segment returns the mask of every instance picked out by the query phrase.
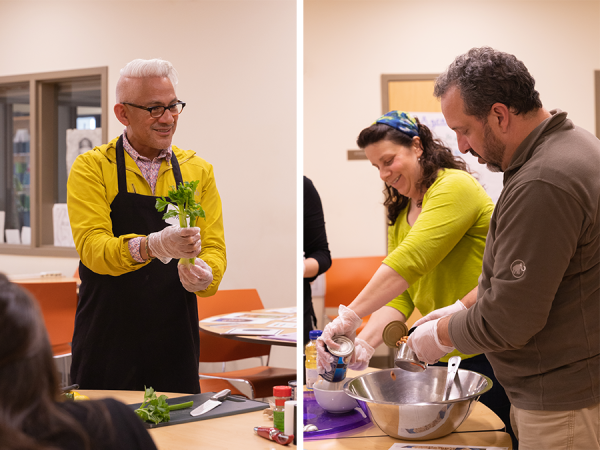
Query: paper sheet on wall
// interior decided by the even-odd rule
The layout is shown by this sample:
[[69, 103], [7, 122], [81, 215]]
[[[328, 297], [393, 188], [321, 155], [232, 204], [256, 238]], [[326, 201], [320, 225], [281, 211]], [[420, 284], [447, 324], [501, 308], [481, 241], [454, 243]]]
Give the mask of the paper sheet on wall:
[[67, 176], [70, 172], [70, 169], [76, 158], [80, 155], [102, 144], [102, 132], [101, 128], [91, 129], [66, 129], [66, 160]]
[[21, 244], [20, 235], [20, 230], [16, 229], [6, 229], [5, 232], [6, 238], [6, 242], [9, 244]]
[[484, 188], [495, 204], [503, 188], [503, 174], [489, 171], [485, 165], [479, 164], [477, 158], [470, 154], [462, 154], [458, 149], [458, 145], [455, 132], [447, 126], [445, 118], [441, 112], [410, 112], [413, 116], [418, 118], [420, 122], [428, 127], [437, 138], [441, 140], [451, 149], [454, 154], [463, 158], [467, 164], [470, 170]]
[[24, 245], [31, 245], [31, 228], [26, 226], [23, 226], [21, 230], [21, 243]]
[[75, 247], [75, 246], [72, 234], [68, 215], [67, 204], [57, 204], [59, 203], [53, 205], [53, 224], [54, 246], [65, 247]]

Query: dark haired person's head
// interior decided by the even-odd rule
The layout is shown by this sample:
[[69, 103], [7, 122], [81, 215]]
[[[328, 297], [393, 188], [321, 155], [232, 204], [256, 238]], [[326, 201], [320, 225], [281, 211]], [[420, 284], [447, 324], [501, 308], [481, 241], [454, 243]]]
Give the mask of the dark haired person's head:
[[0, 273], [0, 435], [3, 449], [42, 449], [57, 448], [42, 442], [52, 442], [56, 437], [70, 435], [81, 449], [89, 448], [89, 439], [77, 421], [55, 406], [61, 394], [59, 382], [47, 333], [39, 307], [35, 299], [21, 287], [9, 281], [5, 275]]
[[405, 111], [392, 111], [378, 118], [375, 123], [361, 131], [356, 144], [363, 150], [373, 166], [379, 170], [380, 177], [386, 184], [384, 190], [389, 224], [393, 224], [400, 213], [409, 203], [412, 198], [419, 206], [425, 193], [435, 180], [440, 169], [449, 168], [467, 170], [467, 166], [462, 158], [454, 156], [449, 148], [433, 136], [428, 127], [422, 124]]
[[34, 408], [46, 398], [56, 399], [59, 394], [58, 377], [55, 368], [51, 348], [45, 327], [37, 302], [23, 289], [19, 286], [10, 282], [4, 274], [0, 274], [0, 410], [10, 410], [11, 414], [24, 413]]
[[535, 81], [523, 63], [513, 55], [495, 50], [489, 47], [473, 48], [463, 55], [457, 57], [444, 73], [438, 77], [435, 84], [434, 94], [437, 98], [442, 97], [452, 85], [457, 87], [464, 102], [465, 113], [474, 116], [480, 120], [484, 120], [488, 115], [493, 104], [498, 103], [505, 104], [515, 115], [524, 114], [539, 109], [542, 105], [539, 94], [535, 87]]
[[[534, 88], [535, 82], [523, 63], [514, 56], [488, 47], [472, 49], [465, 54], [458, 57], [436, 81], [434, 95], [441, 99], [442, 110], [448, 125], [456, 132], [459, 150], [463, 153], [470, 153], [479, 158], [480, 163], [486, 163], [491, 172], [503, 171], [508, 165], [512, 154], [518, 145], [515, 140], [521, 141], [530, 130], [529, 121], [535, 126], [539, 123], [537, 116], [543, 109], [539, 94]], [[523, 137], [515, 125], [511, 127], [511, 116], [516, 120], [512, 120], [513, 124], [521, 125], [521, 131], [527, 131]]]

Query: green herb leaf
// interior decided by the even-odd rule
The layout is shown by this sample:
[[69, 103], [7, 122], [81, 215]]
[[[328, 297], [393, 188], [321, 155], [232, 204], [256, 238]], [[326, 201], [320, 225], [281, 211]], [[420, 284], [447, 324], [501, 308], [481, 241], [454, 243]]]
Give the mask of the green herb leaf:
[[161, 422], [168, 422], [170, 419], [170, 411], [193, 407], [193, 401], [172, 405], [168, 405], [166, 395], [160, 395], [158, 398], [154, 390], [151, 386], [150, 388], [145, 388], [144, 399], [139, 408], [135, 410], [136, 414], [143, 420], [157, 424]]
[[155, 208], [160, 212], [164, 211], [167, 207], [169, 203], [177, 207], [177, 210], [168, 211], [163, 215], [163, 219], [179, 216], [180, 220], [180, 224], [187, 223], [187, 220], [181, 220], [183, 214], [185, 219], [189, 219], [190, 226], [195, 226], [198, 217], [205, 218], [205, 213], [201, 205], [195, 201], [195, 193], [199, 184], [199, 179], [191, 182], [181, 182], [177, 188], [171, 188], [168, 192], [170, 202], [163, 197], [157, 198]]
[[[182, 228], [188, 227], [188, 218], [190, 227], [195, 226], [199, 217], [206, 219], [205, 212], [201, 205], [195, 201], [195, 193], [199, 184], [199, 179], [191, 182], [181, 182], [177, 188], [172, 187], [168, 192], [170, 202], [163, 197], [156, 199], [155, 209], [160, 212], [164, 211], [170, 203], [177, 208], [166, 211], [162, 218], [165, 220], [174, 217], [178, 217]], [[194, 263], [194, 258], [182, 258], [180, 262], [186, 265]]]

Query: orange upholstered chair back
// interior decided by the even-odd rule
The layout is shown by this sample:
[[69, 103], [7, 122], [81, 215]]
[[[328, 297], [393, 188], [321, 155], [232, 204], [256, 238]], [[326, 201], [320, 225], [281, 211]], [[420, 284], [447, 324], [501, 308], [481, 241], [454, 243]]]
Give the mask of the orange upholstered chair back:
[[347, 305], [352, 302], [365, 286], [380, 266], [385, 256], [371, 256], [368, 257], [333, 258], [331, 267], [325, 274], [325, 294], [324, 299], [325, 307], [330, 308], [337, 308], [340, 304]]
[[[204, 363], [233, 361], [248, 358], [269, 355], [271, 345], [249, 343], [221, 337], [204, 332], [200, 330], [200, 362]], [[212, 316], [237, 312], [265, 309], [256, 289], [236, 289], [234, 290], [219, 290], [214, 296], [203, 298], [197, 296], [199, 320]]]
[[70, 352], [70, 345], [73, 336], [75, 316], [78, 301], [77, 290], [77, 283], [75, 279], [59, 280], [43, 281], [41, 280], [17, 282], [17, 283], [31, 293], [37, 300], [40, 306], [51, 344], [55, 355]]

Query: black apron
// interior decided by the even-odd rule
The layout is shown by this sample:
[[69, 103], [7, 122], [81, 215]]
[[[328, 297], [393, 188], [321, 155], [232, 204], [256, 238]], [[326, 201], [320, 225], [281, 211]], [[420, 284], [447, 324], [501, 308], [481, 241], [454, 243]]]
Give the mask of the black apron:
[[[199, 328], [196, 295], [185, 290], [179, 279], [176, 259], [165, 265], [156, 259], [138, 270], [117, 276], [97, 274], [80, 262], [79, 271], [81, 282], [72, 347], [71, 382], [79, 384], [82, 389], [143, 390], [145, 386], [164, 392], [199, 393], [198, 365], [199, 361]], [[125, 160], [121, 135], [117, 143], [116, 150], [118, 178], [118, 193], [111, 204], [111, 221], [115, 237], [132, 233], [146, 235], [169, 226], [162, 218], [163, 213], [155, 209], [156, 197], [127, 192]], [[177, 159], [173, 153], [171, 160], [176, 186], [183, 181]]]

